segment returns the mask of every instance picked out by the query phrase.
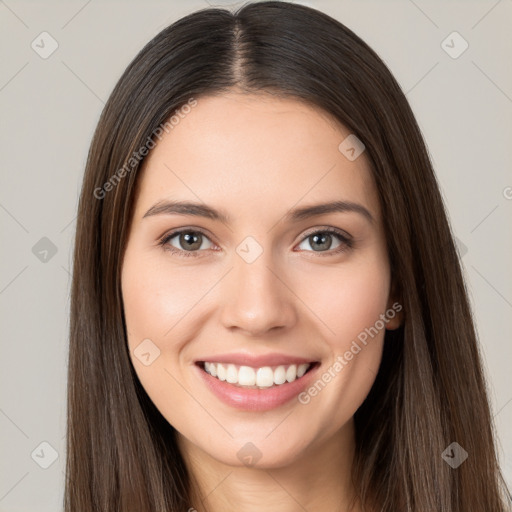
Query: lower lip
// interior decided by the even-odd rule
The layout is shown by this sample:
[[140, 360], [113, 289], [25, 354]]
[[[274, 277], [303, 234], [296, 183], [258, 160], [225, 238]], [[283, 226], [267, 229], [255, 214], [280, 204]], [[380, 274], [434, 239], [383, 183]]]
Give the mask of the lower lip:
[[274, 409], [283, 405], [291, 400], [303, 391], [310, 383], [314, 378], [319, 365], [316, 365], [300, 378], [292, 382], [263, 389], [254, 389], [239, 387], [213, 377], [197, 365], [196, 367], [201, 377], [212, 392], [221, 400], [228, 405], [242, 410], [253, 411], [264, 411]]

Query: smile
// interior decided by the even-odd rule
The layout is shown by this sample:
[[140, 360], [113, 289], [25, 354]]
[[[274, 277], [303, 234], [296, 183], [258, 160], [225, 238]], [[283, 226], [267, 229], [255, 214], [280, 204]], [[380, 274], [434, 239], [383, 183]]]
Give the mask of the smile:
[[274, 367], [266, 366], [255, 368], [247, 366], [224, 363], [204, 362], [203, 369], [213, 377], [237, 386], [252, 389], [264, 389], [290, 383], [302, 377], [312, 365], [310, 363], [300, 364], [281, 365]]
[[286, 358], [281, 356], [254, 358], [242, 356], [237, 357], [232, 355], [228, 358], [216, 357], [217, 361], [196, 361], [195, 367], [201, 380], [210, 392], [228, 406], [245, 411], [267, 411], [289, 404], [314, 381], [321, 364], [317, 361], [306, 362], [303, 358]]

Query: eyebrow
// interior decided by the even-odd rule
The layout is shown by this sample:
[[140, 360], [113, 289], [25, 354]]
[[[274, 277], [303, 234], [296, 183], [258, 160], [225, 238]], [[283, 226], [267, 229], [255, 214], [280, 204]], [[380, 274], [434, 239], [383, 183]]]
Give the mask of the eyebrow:
[[[186, 201], [162, 201], [157, 203], [153, 206], [144, 214], [143, 218], [164, 214], [176, 214], [197, 216], [220, 221], [226, 224], [230, 223], [230, 218], [223, 212], [204, 204]], [[366, 218], [371, 224], [375, 221], [369, 210], [360, 204], [348, 201], [344, 201], [340, 200], [298, 208], [288, 211], [284, 217], [284, 222], [297, 222], [311, 217], [338, 212], [342, 213], [349, 212], [354, 212], [359, 214]]]

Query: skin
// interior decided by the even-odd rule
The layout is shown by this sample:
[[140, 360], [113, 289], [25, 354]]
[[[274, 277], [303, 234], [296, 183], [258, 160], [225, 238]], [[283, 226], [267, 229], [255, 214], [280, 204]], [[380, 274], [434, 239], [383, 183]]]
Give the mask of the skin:
[[[296, 100], [267, 95], [246, 95], [233, 91], [222, 96], [198, 98], [198, 105], [161, 139], [145, 161], [138, 187], [133, 217], [122, 269], [122, 289], [130, 352], [136, 373], [152, 401], [177, 432], [180, 450], [197, 483], [192, 506], [199, 511], [261, 510], [286, 511], [348, 510], [353, 493], [350, 477], [354, 448], [353, 415], [370, 391], [380, 364], [385, 330], [381, 330], [307, 405], [294, 400], [266, 412], [240, 411], [221, 402], [200, 380], [193, 362], [207, 355], [245, 351], [252, 354], [285, 353], [320, 362], [320, 377], [360, 334], [393, 305], [390, 270], [378, 198], [365, 154], [350, 162], [337, 148], [350, 131], [323, 112]], [[226, 212], [231, 222], [179, 214], [143, 215], [158, 202], [171, 199], [201, 202]], [[373, 223], [357, 212], [333, 212], [289, 223], [283, 219], [289, 209], [341, 199], [360, 204], [372, 214]], [[181, 257], [159, 246], [159, 240], [179, 227], [205, 231], [202, 244], [191, 257]], [[338, 228], [352, 237], [353, 245], [340, 253], [333, 252], [343, 243], [333, 234], [331, 249], [318, 249], [310, 235], [327, 227]], [[261, 246], [263, 253], [249, 265], [235, 250], [248, 235]], [[147, 367], [133, 353], [145, 338], [159, 348], [161, 354]], [[250, 468], [237, 458], [237, 452], [250, 441], [263, 456]], [[186, 252], [178, 235], [166, 243]], [[399, 313], [385, 328], [396, 329], [402, 320]]]

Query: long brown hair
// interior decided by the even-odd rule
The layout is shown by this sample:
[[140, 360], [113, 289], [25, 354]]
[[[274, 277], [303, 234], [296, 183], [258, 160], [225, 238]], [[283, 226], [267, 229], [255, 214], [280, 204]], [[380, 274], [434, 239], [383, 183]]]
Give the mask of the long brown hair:
[[[382, 364], [371, 392], [356, 413], [356, 455], [353, 472], [355, 485], [364, 507], [385, 511], [504, 512], [509, 495], [498, 467], [492, 423], [475, 331], [459, 261], [440, 192], [422, 136], [403, 92], [379, 56], [344, 25], [317, 10], [287, 2], [248, 3], [236, 12], [210, 8], [192, 13], [162, 31], [140, 51], [119, 80], [101, 115], [90, 149], [79, 204], [73, 272], [68, 385], [68, 422], [65, 511], [163, 512], [188, 510], [191, 479], [176, 443], [174, 430], [156, 408], [137, 379], [128, 351], [120, 282], [120, 273], [134, 199], [137, 175], [141, 165], [140, 149], [155, 139], [155, 131], [190, 100], [226, 92], [235, 87], [248, 93], [270, 93], [307, 102], [334, 116], [364, 143], [381, 204], [393, 281], [405, 314], [403, 325], [396, 331], [387, 331]], [[454, 469], [444, 461], [441, 453], [455, 441], [469, 454], [460, 466]]]

